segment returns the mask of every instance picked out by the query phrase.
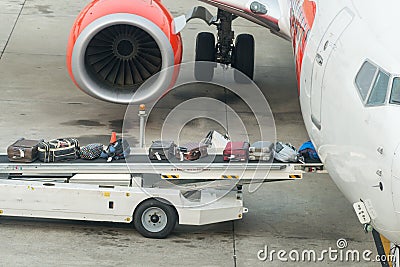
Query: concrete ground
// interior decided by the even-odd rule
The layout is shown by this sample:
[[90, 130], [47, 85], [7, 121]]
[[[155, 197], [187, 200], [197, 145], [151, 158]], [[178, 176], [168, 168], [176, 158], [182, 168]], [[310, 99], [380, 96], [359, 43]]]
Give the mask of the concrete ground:
[[[337, 239], [346, 238], [349, 249], [375, 250], [371, 235], [365, 235], [350, 205], [327, 175], [306, 175], [302, 181], [265, 184], [254, 193], [245, 192], [245, 204], [249, 209], [243, 220], [198, 227], [178, 226], [170, 238], [163, 240], [152, 240], [143, 238], [129, 225], [102, 223], [0, 218], [0, 266], [119, 266], [281, 266], [281, 261], [259, 261], [256, 254], [267, 245], [271, 249], [299, 250], [310, 249], [321, 251], [330, 247], [335, 249]], [[79, 91], [69, 79], [65, 64], [65, 53], [69, 30], [79, 11], [88, 1], [12, 0], [0, 2], [0, 106], [0, 152], [4, 153], [7, 146], [18, 137], [37, 138], [52, 138], [66, 136], [78, 137], [82, 143], [99, 142], [107, 143], [111, 131], [121, 132], [126, 107], [96, 100]], [[255, 35], [257, 48], [255, 81], [267, 99], [274, 115], [278, 140], [288, 141], [297, 146], [308, 139], [302, 120], [297, 94], [296, 83], [290, 43], [273, 36], [267, 30], [238, 18], [235, 22], [235, 33], [250, 33]], [[254, 119], [245, 107], [225, 92], [209, 87], [192, 88], [196, 93], [186, 90], [174, 92], [159, 103], [147, 125], [146, 144], [159, 135], [160, 126], [170, 110], [183, 100], [203, 94], [217, 98], [223, 97], [237, 112], [244, 121], [251, 137], [256, 138], [253, 129]], [[184, 50], [184, 63], [194, 59], [194, 40], [198, 31], [211, 30], [202, 21], [192, 21], [183, 32]], [[182, 132], [182, 140], [201, 137], [216, 124], [207, 120], [195, 120], [185, 126]], [[181, 14], [198, 2], [192, 0], [178, 1], [166, 0], [165, 4], [175, 16]], [[332, 262], [326, 260], [317, 266], [338, 265], [378, 266], [377, 264]], [[308, 266], [309, 263], [295, 262], [292, 266]]]

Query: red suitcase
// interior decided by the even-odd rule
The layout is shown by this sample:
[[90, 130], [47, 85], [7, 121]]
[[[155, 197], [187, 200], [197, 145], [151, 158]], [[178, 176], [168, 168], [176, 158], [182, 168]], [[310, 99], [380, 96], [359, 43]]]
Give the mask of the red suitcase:
[[247, 161], [249, 156], [249, 143], [247, 142], [228, 142], [223, 152], [223, 160], [226, 161]]

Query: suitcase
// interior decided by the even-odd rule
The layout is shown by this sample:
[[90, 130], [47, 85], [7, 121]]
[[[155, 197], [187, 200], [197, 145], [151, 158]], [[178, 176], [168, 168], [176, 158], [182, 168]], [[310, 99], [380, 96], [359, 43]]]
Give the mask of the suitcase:
[[203, 143], [198, 143], [192, 142], [194, 143], [189, 143], [179, 147], [177, 150], [176, 157], [182, 161], [187, 160], [191, 161], [196, 160], [200, 158], [208, 156], [208, 150], [207, 152], [208, 145], [207, 145]]
[[226, 161], [246, 161], [248, 160], [249, 152], [249, 143], [247, 142], [228, 142], [223, 152], [223, 160]]
[[149, 149], [149, 159], [152, 160], [161, 160], [170, 159], [170, 158], [175, 156], [176, 152], [176, 144], [172, 141], [154, 141]]
[[40, 142], [38, 148], [39, 160], [45, 162], [45, 163], [72, 160], [79, 158], [79, 141], [74, 138], [64, 138], [62, 139], [58, 139], [52, 140], [48, 142]]
[[259, 141], [254, 143], [253, 143], [249, 149], [249, 160], [251, 160], [272, 161], [274, 157], [273, 149], [274, 147], [274, 143], [267, 141]]
[[18, 140], [14, 143], [8, 147], [7, 152], [9, 161], [14, 162], [28, 163], [33, 162], [38, 158], [38, 146], [41, 141], [37, 140], [28, 140], [23, 138]]

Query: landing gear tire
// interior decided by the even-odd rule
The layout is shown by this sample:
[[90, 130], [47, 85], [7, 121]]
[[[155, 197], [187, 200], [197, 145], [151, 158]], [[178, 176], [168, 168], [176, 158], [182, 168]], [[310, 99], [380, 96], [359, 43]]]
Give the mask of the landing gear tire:
[[241, 34], [236, 37], [235, 46], [232, 57], [232, 66], [236, 69], [234, 72], [234, 78], [236, 82], [241, 83], [248, 83], [249, 81], [242, 74], [237, 71], [244, 73], [251, 81], [254, 76], [254, 62], [255, 52], [254, 37], [249, 34]]
[[202, 32], [197, 35], [196, 43], [195, 58], [195, 63], [194, 74], [196, 79], [200, 81], [210, 81], [213, 79], [214, 71], [214, 65], [209, 62], [215, 62], [216, 51], [215, 42], [215, 37], [213, 33], [207, 32]]
[[160, 201], [153, 199], [144, 202], [137, 208], [134, 214], [134, 225], [136, 229], [139, 233], [145, 237], [150, 238], [162, 239], [167, 237], [171, 233], [175, 227], [177, 220], [177, 215], [175, 210], [172, 206]]

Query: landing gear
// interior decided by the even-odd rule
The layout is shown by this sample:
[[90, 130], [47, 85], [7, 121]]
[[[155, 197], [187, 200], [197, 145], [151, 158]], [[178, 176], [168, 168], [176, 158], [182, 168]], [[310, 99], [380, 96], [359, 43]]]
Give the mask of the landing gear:
[[[388, 267], [390, 266], [388, 262], [387, 256], [380, 234], [374, 229], [373, 228], [372, 233], [379, 257], [380, 261], [382, 267]], [[388, 254], [392, 252], [391, 251], [387, 251]]]
[[249, 34], [242, 34], [238, 35], [234, 45], [234, 33], [232, 30], [232, 22], [236, 17], [236, 16], [219, 8], [217, 17], [212, 24], [217, 25], [217, 40], [215, 44], [215, 38], [213, 34], [208, 32], [202, 32], [198, 34], [196, 42], [196, 53], [195, 76], [197, 80], [204, 81], [212, 81], [215, 65], [202, 63], [202, 61], [213, 62], [219, 63], [225, 65], [230, 65], [236, 69], [234, 73], [235, 82], [244, 83], [249, 81], [244, 75], [246, 75], [249, 79], [253, 79], [254, 73], [254, 65], [255, 49], [253, 36]]
[[200, 81], [210, 81], [213, 79], [214, 69], [214, 65], [210, 62], [215, 62], [216, 52], [215, 42], [215, 38], [213, 34], [209, 32], [202, 32], [197, 35], [196, 46], [196, 50], [195, 61], [196, 59], [195, 68], [195, 78]]
[[175, 227], [177, 219], [177, 215], [175, 210], [172, 206], [160, 201], [155, 199], [151, 199], [142, 203], [136, 210], [133, 217], [134, 221], [134, 225], [136, 229], [139, 233], [145, 237], [151, 238], [155, 238], [160, 239], [165, 238], [172, 232]]
[[[249, 79], [253, 80], [254, 70], [254, 56], [255, 52], [254, 37], [249, 34], [239, 34], [236, 39], [234, 51], [232, 57], [232, 66], [236, 69], [234, 73], [234, 78], [236, 82], [240, 82], [242, 83], [248, 80], [242, 75], [245, 74]], [[242, 72], [243, 74], [239, 73], [238, 71]]]

